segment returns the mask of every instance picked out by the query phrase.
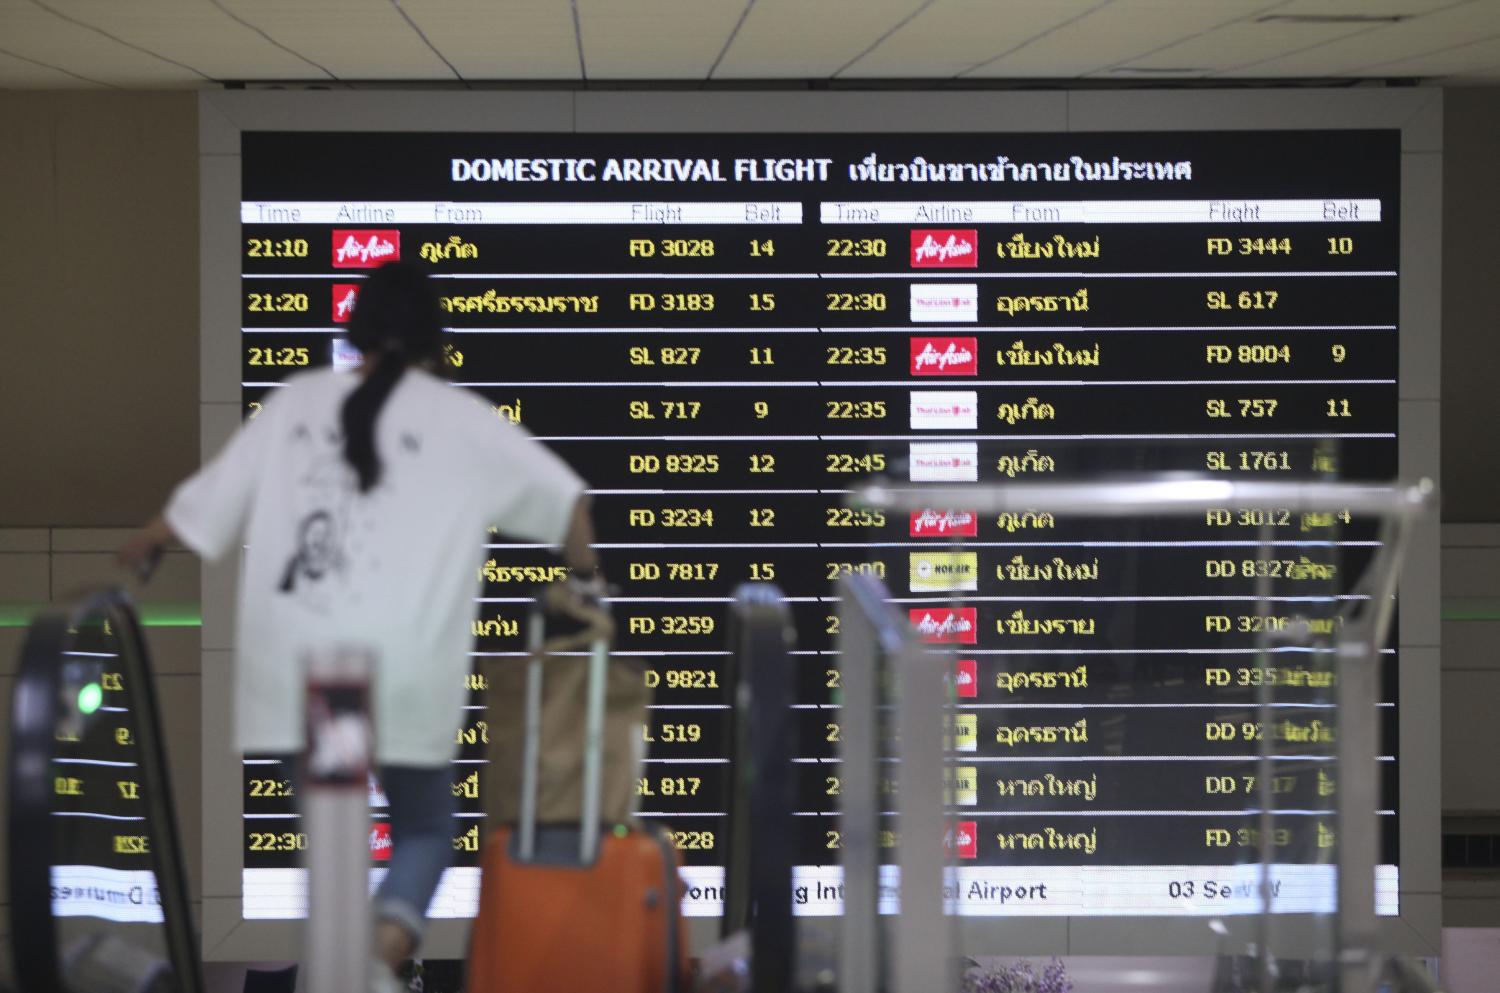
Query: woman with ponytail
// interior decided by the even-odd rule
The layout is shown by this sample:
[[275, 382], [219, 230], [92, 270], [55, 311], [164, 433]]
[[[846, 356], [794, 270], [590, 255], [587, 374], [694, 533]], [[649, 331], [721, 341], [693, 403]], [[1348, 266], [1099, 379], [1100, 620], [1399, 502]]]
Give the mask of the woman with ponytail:
[[305, 657], [339, 646], [364, 643], [374, 649], [375, 758], [388, 800], [393, 848], [387, 876], [376, 895], [377, 952], [391, 968], [417, 950], [428, 904], [451, 857], [452, 772], [467, 690], [477, 581], [489, 525], [513, 539], [558, 546], [574, 570], [597, 576], [584, 484], [571, 469], [523, 430], [496, 417], [486, 402], [442, 380], [444, 330], [435, 292], [422, 269], [398, 261], [375, 270], [360, 286], [348, 336], [364, 358], [355, 374], [324, 369], [295, 374], [233, 435], [216, 458], [175, 489], [163, 512], [120, 549], [121, 563], [140, 572], [173, 537], [210, 560], [243, 547], [236, 645], [236, 746], [240, 753], [294, 755], [304, 749]]

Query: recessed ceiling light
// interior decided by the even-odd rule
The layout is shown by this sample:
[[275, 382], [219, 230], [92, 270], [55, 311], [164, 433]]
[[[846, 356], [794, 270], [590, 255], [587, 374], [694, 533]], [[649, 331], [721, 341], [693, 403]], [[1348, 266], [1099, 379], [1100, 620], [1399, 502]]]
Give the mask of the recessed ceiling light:
[[1267, 15], [1256, 18], [1256, 23], [1330, 24], [1392, 24], [1411, 19], [1415, 15], [1377, 15], [1355, 14], [1301, 14]]

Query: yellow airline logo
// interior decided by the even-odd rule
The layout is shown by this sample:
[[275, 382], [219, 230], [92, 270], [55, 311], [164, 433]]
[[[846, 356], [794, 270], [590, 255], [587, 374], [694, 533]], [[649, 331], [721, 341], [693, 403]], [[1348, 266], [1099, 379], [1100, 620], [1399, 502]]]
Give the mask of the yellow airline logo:
[[915, 592], [939, 592], [976, 591], [978, 587], [978, 557], [976, 552], [924, 552], [910, 553], [910, 591]]

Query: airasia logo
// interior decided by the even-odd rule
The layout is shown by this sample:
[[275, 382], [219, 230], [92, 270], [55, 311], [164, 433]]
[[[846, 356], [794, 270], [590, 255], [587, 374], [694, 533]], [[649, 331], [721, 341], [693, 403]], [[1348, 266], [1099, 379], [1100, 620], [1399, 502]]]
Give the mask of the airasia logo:
[[334, 284], [332, 290], [332, 321], [339, 323], [346, 323], [351, 319], [354, 309], [358, 292], [358, 284]]
[[977, 536], [977, 516], [971, 511], [962, 511], [925, 509], [910, 513], [909, 532], [911, 537], [941, 537], [962, 536], [973, 537]]
[[955, 661], [953, 680], [956, 696], [960, 698], [977, 698], [978, 685], [977, 660], [971, 659], [960, 659]]
[[910, 232], [911, 264], [912, 268], [977, 268], [978, 250], [977, 229], [917, 229]]
[[960, 859], [977, 859], [977, 821], [961, 821], [945, 833], [944, 842], [945, 852]]
[[384, 821], [372, 822], [369, 838], [370, 854], [372, 858], [378, 861], [386, 861], [390, 859], [393, 845], [391, 837], [389, 823]]
[[332, 263], [335, 268], [347, 269], [351, 268], [364, 269], [374, 268], [389, 261], [400, 260], [400, 235], [397, 229], [356, 230], [336, 229], [332, 233]]
[[918, 376], [941, 376], [978, 375], [977, 338], [969, 337], [912, 337], [910, 341], [910, 374]]
[[909, 621], [917, 630], [924, 643], [952, 643], [973, 644], [977, 643], [977, 608], [962, 608], [915, 608], [909, 610]]

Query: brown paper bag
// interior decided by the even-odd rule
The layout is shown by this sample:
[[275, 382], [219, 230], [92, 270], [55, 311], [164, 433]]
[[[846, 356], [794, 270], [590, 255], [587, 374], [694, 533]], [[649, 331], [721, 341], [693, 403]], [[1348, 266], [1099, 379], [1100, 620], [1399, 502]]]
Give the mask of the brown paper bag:
[[[585, 708], [588, 656], [545, 656], [542, 671], [542, 709], [538, 799], [538, 823], [577, 823], [581, 817]], [[611, 658], [606, 668], [606, 685], [600, 815], [602, 824], [628, 822], [636, 809], [636, 787], [644, 751], [643, 731], [651, 692], [644, 683], [645, 666], [632, 659]], [[480, 670], [489, 684], [484, 692], [490, 739], [482, 793], [487, 814], [494, 823], [515, 823], [519, 818], [524, 730], [526, 659], [485, 660]]]

